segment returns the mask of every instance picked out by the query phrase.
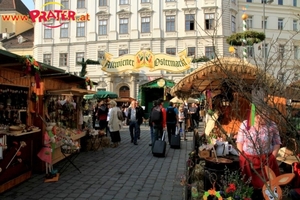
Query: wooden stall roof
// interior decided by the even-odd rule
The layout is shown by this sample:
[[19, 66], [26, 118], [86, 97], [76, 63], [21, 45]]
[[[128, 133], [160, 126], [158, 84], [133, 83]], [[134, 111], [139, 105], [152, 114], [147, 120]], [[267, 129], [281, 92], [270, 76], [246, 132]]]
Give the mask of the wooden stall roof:
[[[79, 83], [85, 81], [85, 77], [80, 77], [69, 73], [62, 69], [49, 65], [39, 62], [38, 62], [43, 69], [44, 70], [40, 70], [41, 78], [49, 78], [60, 79], [64, 81], [64, 82], [68, 82]], [[23, 64], [18, 60], [20, 60], [20, 56], [16, 54], [0, 49], [0, 70], [3, 69], [13, 71], [19, 71], [17, 72], [23, 71]], [[95, 85], [99, 84], [97, 82], [93, 82], [94, 86]]]
[[[223, 58], [219, 58], [208, 62], [179, 81], [171, 90], [171, 95], [180, 97], [183, 96], [189, 96], [196, 92], [198, 94], [208, 89], [216, 93], [226, 78], [234, 79], [231, 84], [235, 84], [239, 86], [241, 82], [246, 88], [250, 86], [261, 78], [265, 73], [257, 67], [243, 60], [237, 58], [231, 57], [225, 57]], [[266, 75], [267, 80], [268, 84], [274, 84], [276, 80], [269, 75]]]
[[82, 96], [88, 94], [94, 94], [97, 92], [88, 90], [77, 88], [69, 88], [69, 89], [53, 90], [48, 90], [47, 89], [46, 94], [53, 95], [67, 95]]

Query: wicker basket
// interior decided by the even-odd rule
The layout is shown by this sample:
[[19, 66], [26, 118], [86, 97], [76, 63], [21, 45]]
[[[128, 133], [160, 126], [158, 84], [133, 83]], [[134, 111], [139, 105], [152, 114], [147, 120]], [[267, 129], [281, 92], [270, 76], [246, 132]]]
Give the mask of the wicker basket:
[[67, 146], [62, 146], [61, 148], [61, 152], [65, 154], [72, 154], [80, 151], [79, 150], [79, 149], [73, 147]]

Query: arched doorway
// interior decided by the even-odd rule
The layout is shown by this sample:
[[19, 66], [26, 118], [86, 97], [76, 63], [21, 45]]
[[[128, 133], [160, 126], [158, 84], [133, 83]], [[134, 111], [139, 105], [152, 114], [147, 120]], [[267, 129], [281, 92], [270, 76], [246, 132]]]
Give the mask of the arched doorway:
[[119, 92], [119, 97], [122, 98], [129, 98], [130, 96], [130, 91], [129, 87], [125, 86], [121, 86], [123, 87], [120, 87]]

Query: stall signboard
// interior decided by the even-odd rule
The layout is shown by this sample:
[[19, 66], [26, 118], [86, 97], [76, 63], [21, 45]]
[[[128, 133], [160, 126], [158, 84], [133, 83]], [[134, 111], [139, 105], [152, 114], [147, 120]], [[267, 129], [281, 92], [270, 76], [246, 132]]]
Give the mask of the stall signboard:
[[177, 56], [170, 55], [162, 53], [154, 54], [148, 50], [142, 50], [134, 55], [128, 54], [121, 56], [117, 58], [113, 58], [113, 55], [107, 52], [105, 53], [104, 58], [102, 62], [102, 70], [109, 73], [117, 73], [129, 70], [135, 71], [139, 71], [143, 67], [147, 67], [150, 71], [163, 70], [170, 72], [177, 73], [185, 71], [189, 69], [192, 58], [187, 56], [187, 50], [185, 49], [177, 54]]

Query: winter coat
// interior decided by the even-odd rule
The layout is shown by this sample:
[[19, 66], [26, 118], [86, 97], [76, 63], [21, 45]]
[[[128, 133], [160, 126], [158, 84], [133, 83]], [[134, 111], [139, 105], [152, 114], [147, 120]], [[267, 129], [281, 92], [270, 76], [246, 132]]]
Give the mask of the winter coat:
[[110, 132], [112, 132], [119, 131], [122, 127], [122, 121], [119, 120], [117, 114], [117, 113], [119, 109], [118, 107], [113, 107], [112, 109], [111, 107], [110, 115], [108, 123], [108, 125]]

